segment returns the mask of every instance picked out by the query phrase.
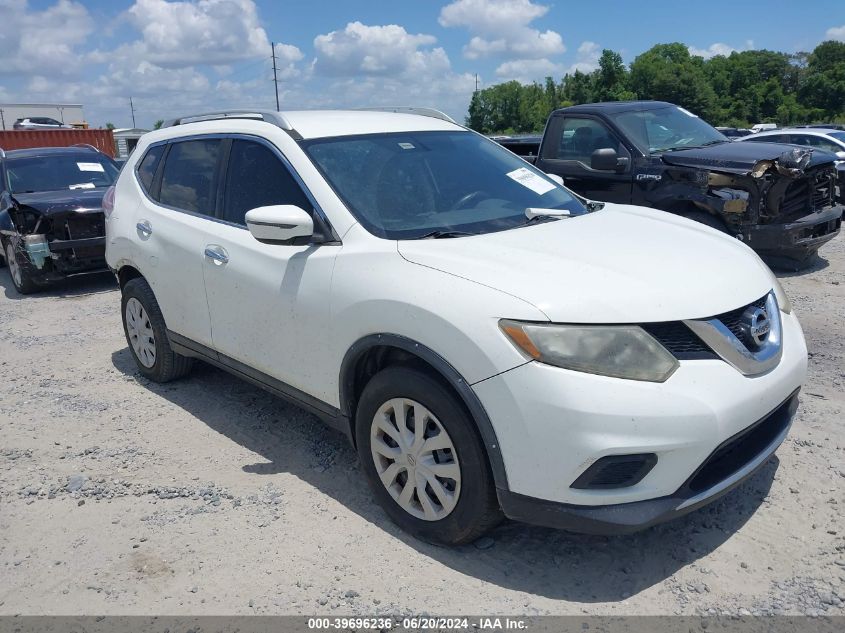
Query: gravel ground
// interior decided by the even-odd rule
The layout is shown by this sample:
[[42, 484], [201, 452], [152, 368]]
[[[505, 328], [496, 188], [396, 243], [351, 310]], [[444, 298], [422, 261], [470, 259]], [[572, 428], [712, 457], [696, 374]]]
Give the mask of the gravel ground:
[[845, 236], [824, 247], [822, 261], [810, 272], [782, 278], [804, 327], [811, 355], [810, 373], [792, 432], [780, 450], [756, 476], [716, 504], [680, 520], [627, 537], [590, 537], [507, 522], [476, 544], [450, 550], [417, 542], [395, 528], [370, 498], [353, 452], [344, 439], [304, 412], [218, 370], [200, 365], [188, 380], [161, 386], [138, 376], [119, 325], [119, 296], [109, 275], [78, 279], [48, 293], [23, 298], [14, 291], [5, 268], [0, 274], [0, 614], [481, 614], [845, 614], [845, 494], [845, 394]]

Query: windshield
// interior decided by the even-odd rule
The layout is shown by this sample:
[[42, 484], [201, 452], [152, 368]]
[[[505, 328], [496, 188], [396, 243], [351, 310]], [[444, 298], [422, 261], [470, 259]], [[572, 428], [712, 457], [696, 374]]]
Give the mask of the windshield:
[[845, 132], [829, 132], [827, 135], [830, 137], [835, 139], [839, 141], [845, 142]]
[[111, 161], [91, 152], [84, 154], [62, 155], [49, 155], [15, 158], [10, 158], [6, 161], [9, 190], [13, 193], [28, 193], [61, 190], [88, 189], [100, 187], [107, 187], [113, 184], [118, 174], [118, 169]]
[[497, 144], [469, 131], [390, 133], [330, 138], [301, 142], [304, 149], [357, 219], [374, 235], [390, 239], [413, 239], [427, 236], [442, 237], [451, 232], [477, 234], [503, 230], [527, 224], [526, 208], [561, 209], [569, 215], [579, 215], [587, 212], [582, 203], [569, 192], [532, 166]]
[[679, 149], [704, 146], [729, 141], [727, 137], [695, 115], [680, 107], [672, 106], [652, 110], [623, 112], [610, 116], [627, 136], [646, 154], [652, 154]]

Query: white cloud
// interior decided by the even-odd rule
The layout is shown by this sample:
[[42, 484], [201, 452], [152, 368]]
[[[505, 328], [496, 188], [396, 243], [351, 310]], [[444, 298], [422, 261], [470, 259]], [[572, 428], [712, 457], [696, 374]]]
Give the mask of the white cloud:
[[601, 54], [601, 48], [597, 43], [590, 41], [583, 41], [577, 50], [576, 59], [574, 63], [566, 70], [567, 74], [573, 74], [576, 70], [585, 73], [589, 73], [598, 68], [598, 64]]
[[94, 29], [94, 21], [87, 10], [82, 4], [68, 0], [60, 0], [41, 11], [31, 11], [26, 0], [0, 0], [0, 74], [27, 74], [35, 72], [51, 76], [67, 75], [78, 71], [82, 65], [82, 57], [79, 53], [79, 48]]
[[826, 31], [826, 39], [840, 41], [845, 42], [845, 25], [837, 27], [832, 27]]
[[543, 5], [535, 4], [528, 0], [456, 0], [440, 10], [439, 23], [445, 27], [465, 27], [474, 35], [464, 49], [465, 58], [475, 59], [497, 55], [511, 55], [521, 59], [540, 59], [563, 53], [566, 49], [559, 33], [551, 30], [541, 31], [531, 27], [530, 23], [546, 14], [550, 8]]
[[252, 0], [201, 0], [197, 2], [168, 2], [164, 0], [137, 0], [127, 13], [129, 21], [141, 34], [141, 40], [134, 45], [145, 59], [160, 66], [171, 67], [182, 67], [197, 64], [224, 64], [270, 55], [270, 43], [264, 30], [260, 25], [255, 4]]
[[495, 71], [497, 76], [503, 79], [508, 80], [516, 79], [524, 84], [529, 84], [535, 81], [542, 81], [545, 77], [550, 76], [557, 78], [561, 77], [564, 73], [564, 69], [562, 65], [543, 58], [544, 59], [512, 60], [503, 63]]
[[443, 48], [420, 50], [436, 43], [436, 37], [425, 34], [410, 34], [400, 25], [369, 26], [356, 21], [347, 24], [344, 29], [317, 36], [314, 40], [316, 55], [313, 66], [316, 73], [329, 76], [370, 75], [395, 76], [412, 73], [420, 73], [447, 72], [451, 64]]
[[692, 56], [699, 56], [705, 59], [709, 59], [716, 56], [728, 56], [732, 53], [752, 49], [754, 45], [752, 40], [747, 40], [744, 46], [740, 47], [735, 47], [725, 43], [716, 42], [704, 49], [691, 46], [687, 47]]

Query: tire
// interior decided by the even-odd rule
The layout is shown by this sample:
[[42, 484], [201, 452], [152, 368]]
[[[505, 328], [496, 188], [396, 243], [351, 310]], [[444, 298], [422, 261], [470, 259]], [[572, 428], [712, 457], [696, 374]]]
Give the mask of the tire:
[[31, 294], [36, 292], [41, 288], [33, 281], [32, 266], [23, 254], [16, 252], [12, 242], [8, 240], [2, 240], [0, 244], [3, 247], [4, 257], [9, 267], [9, 271], [14, 287], [20, 294], [25, 295]]
[[686, 218], [700, 223], [715, 229], [726, 234], [732, 235], [732, 234], [725, 223], [722, 219], [704, 211], [690, 211], [682, 214], [681, 215]]
[[122, 291], [121, 311], [124, 331], [129, 348], [141, 374], [148, 379], [158, 383], [165, 383], [183, 377], [189, 373], [194, 359], [177, 354], [170, 347], [164, 320], [152, 289], [143, 278], [135, 278], [126, 283]]
[[[397, 525], [421, 540], [444, 545], [457, 545], [472, 542], [498, 524], [502, 517], [491, 472], [480, 437], [471, 418], [455, 395], [435, 379], [417, 370], [403, 367], [388, 367], [374, 376], [365, 387], [357, 406], [355, 431], [357, 448], [367, 480], [378, 502]], [[417, 415], [427, 420], [421, 438], [415, 433]], [[405, 434], [400, 445], [397, 418], [406, 420]], [[413, 489], [410, 494], [402, 495], [410, 484]], [[437, 494], [432, 484], [439, 484]]]

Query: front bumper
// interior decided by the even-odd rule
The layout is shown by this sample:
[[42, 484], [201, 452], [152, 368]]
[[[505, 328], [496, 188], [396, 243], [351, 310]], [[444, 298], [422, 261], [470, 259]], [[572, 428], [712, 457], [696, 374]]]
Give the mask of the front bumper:
[[[682, 361], [677, 371], [664, 383], [639, 382], [586, 374], [530, 362], [472, 386], [490, 417], [500, 448], [508, 485], [498, 491], [505, 514], [522, 521], [589, 531], [631, 531], [683, 514], [727, 491], [767, 459], [784, 437], [794, 410], [795, 394], [806, 377], [807, 356], [803, 333], [794, 314], [782, 314], [783, 352], [778, 366], [761, 376], [746, 377], [722, 360], [707, 359]], [[595, 463], [605, 457], [649, 453], [657, 456], [656, 464], [641, 480], [625, 487], [582, 489], [572, 484]], [[776, 419], [783, 425], [776, 434], [745, 448], [739, 463], [715, 473], [705, 484], [690, 485], [718, 448], [754, 426], [755, 421]]]
[[[711, 503], [729, 492], [749, 478], [766, 463], [787, 435], [798, 404], [797, 391], [773, 412], [744, 431], [723, 443], [674, 494], [664, 497], [636, 502], [598, 506], [584, 506], [552, 502], [498, 489], [498, 498], [504, 513], [513, 520], [582, 533], [610, 535], [632, 533], [682, 516]], [[756, 433], [769, 441], [760, 442], [760, 450], [739, 468], [729, 473], [714, 485], [699, 491], [694, 483], [708, 467], [719, 461], [720, 453], [742, 449], [743, 440]]]
[[91, 237], [78, 239], [56, 239], [48, 241], [46, 251], [42, 250], [38, 244], [38, 251], [30, 252], [28, 247], [19, 242], [19, 248], [23, 249], [30, 266], [30, 275], [35, 283], [47, 283], [60, 280], [70, 276], [107, 270], [105, 258], [105, 237]]
[[746, 231], [745, 240], [748, 245], [761, 255], [773, 259], [778, 258], [800, 262], [805, 261], [817, 252], [820, 246], [832, 239], [840, 230], [842, 217], [845, 206], [839, 205], [826, 210], [808, 215], [788, 224], [764, 224], [752, 226]]

